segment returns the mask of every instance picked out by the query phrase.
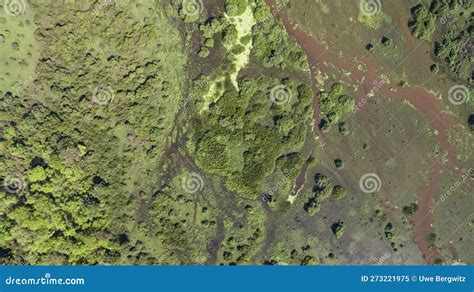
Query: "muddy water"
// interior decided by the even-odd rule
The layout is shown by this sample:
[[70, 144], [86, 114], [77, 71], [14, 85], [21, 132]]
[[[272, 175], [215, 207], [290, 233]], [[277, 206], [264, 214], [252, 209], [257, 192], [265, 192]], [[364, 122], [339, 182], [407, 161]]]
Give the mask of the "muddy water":
[[440, 179], [441, 171], [442, 167], [441, 162], [442, 164], [441, 158], [437, 158], [434, 164], [431, 181], [422, 186], [422, 192], [418, 202], [419, 209], [415, 215], [411, 219], [415, 224], [415, 240], [423, 254], [426, 262], [431, 263], [435, 260], [441, 257], [436, 249], [430, 249], [427, 239], [428, 234], [433, 231], [432, 224], [433, 220], [431, 207], [434, 200]]
[[[388, 72], [379, 70], [374, 64], [365, 63], [367, 70], [363, 72], [357, 69], [350, 57], [342, 58], [335, 57], [330, 51], [342, 50], [344, 56], [350, 56], [351, 52], [341, 47], [327, 49], [319, 44], [310, 36], [293, 25], [286, 14], [282, 11], [270, 0], [266, 0], [267, 4], [271, 6], [273, 13], [282, 20], [288, 34], [294, 38], [306, 53], [310, 67], [313, 94], [314, 120], [314, 130], [324, 142], [325, 138], [318, 128], [320, 113], [317, 100], [318, 89], [316, 79], [316, 69], [323, 73], [327, 72], [328, 68], [325, 64], [331, 64], [340, 69], [351, 72], [351, 77], [356, 80], [363, 80], [354, 96], [358, 104], [365, 101], [368, 93], [373, 90], [376, 84], [380, 84], [381, 75]], [[437, 131], [440, 151], [447, 151], [450, 165], [453, 161], [453, 154], [450, 150], [451, 146], [447, 140], [447, 130], [457, 122], [451, 117], [442, 112], [442, 101], [421, 87], [409, 86], [401, 88], [397, 86], [386, 84], [377, 89], [377, 94], [398, 101], [407, 101], [430, 121], [431, 128]], [[431, 210], [440, 179], [440, 172], [444, 169], [440, 156], [433, 162], [431, 180], [427, 183], [422, 185], [418, 202], [418, 212], [411, 218], [415, 226], [414, 239], [428, 264], [439, 258], [440, 254], [434, 249], [430, 249], [427, 240], [427, 235], [433, 230], [432, 225], [433, 219]], [[360, 110], [367, 113], [370, 107], [366, 104]], [[363, 56], [357, 56], [360, 60]]]
[[206, 263], [207, 264], [217, 265], [218, 256], [218, 252], [222, 242], [224, 240], [225, 236], [225, 231], [223, 217], [222, 215], [219, 215], [217, 219], [217, 224], [216, 235], [214, 239], [211, 242], [207, 249], [207, 250], [210, 255], [210, 257]]
[[309, 166], [309, 162], [307, 161], [305, 161], [300, 171], [298, 176], [295, 181], [292, 189], [290, 193], [290, 196], [297, 196], [300, 191], [301, 191], [306, 180], [307, 172]]

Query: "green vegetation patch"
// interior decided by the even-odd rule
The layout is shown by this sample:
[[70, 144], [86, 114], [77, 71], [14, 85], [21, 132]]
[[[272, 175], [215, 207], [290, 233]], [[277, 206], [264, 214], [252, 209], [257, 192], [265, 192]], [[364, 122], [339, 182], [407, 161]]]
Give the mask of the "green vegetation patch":
[[[424, 40], [434, 40], [434, 53], [442, 62], [448, 71], [455, 77], [471, 83], [473, 73], [472, 68], [473, 58], [470, 46], [473, 35], [473, 23], [474, 1], [452, 1], [433, 0], [428, 8], [425, 4], [418, 4], [411, 9], [412, 17], [408, 24], [414, 36]], [[437, 65], [429, 69], [435, 74], [438, 70]]]
[[[0, 246], [8, 249], [7, 264], [88, 264], [115, 263], [124, 259], [128, 248], [120, 244], [119, 234], [129, 234], [134, 227], [124, 222], [135, 222], [142, 215], [134, 209], [144, 204], [145, 194], [153, 193], [157, 184], [148, 178], [155, 177], [157, 162], [169, 141], [174, 119], [174, 108], [181, 95], [180, 82], [186, 57], [182, 52], [181, 39], [178, 31], [163, 13], [163, 9], [152, 2], [138, 4], [132, 1], [120, 1], [112, 5], [101, 5], [97, 3], [49, 5], [39, 1], [30, 1], [27, 14], [16, 16], [15, 22], [24, 22], [26, 29], [36, 26], [34, 42], [42, 48], [37, 59], [33, 53], [28, 64], [37, 64], [32, 77], [33, 99], [28, 93], [12, 90], [10, 82], [1, 81], [0, 110], [1, 151], [0, 167], [4, 182], [19, 179], [21, 188], [0, 193], [0, 224], [2, 231]], [[12, 72], [24, 70], [24, 66], [10, 62]], [[29, 44], [19, 43], [20, 50], [30, 50]], [[35, 23], [25, 24], [33, 13]]]
[[266, 67], [276, 67], [285, 68], [288, 64], [299, 69], [307, 69], [308, 67], [306, 56], [303, 51], [299, 48], [295, 42], [291, 40], [284, 30], [276, 21], [270, 12], [270, 8], [265, 4], [263, 0], [256, 0], [257, 4], [254, 12], [257, 23], [253, 28], [253, 51], [256, 56], [262, 63]]
[[318, 100], [320, 107], [321, 112], [324, 118], [320, 122], [320, 128], [324, 131], [329, 131], [330, 125], [338, 123], [343, 114], [351, 112], [355, 107], [355, 102], [353, 98], [347, 95], [342, 94], [343, 90], [343, 86], [339, 82], [332, 85], [330, 92], [321, 91], [319, 94]]
[[30, 8], [26, 6], [22, 14], [17, 16], [7, 13], [7, 9], [0, 9], [0, 91], [4, 92], [9, 91], [13, 92], [18, 95], [25, 94], [31, 95], [34, 90], [34, 71], [40, 51], [35, 35], [36, 25], [34, 21], [34, 14]]
[[302, 84], [291, 84], [286, 85], [291, 98], [287, 104], [277, 104], [272, 101], [272, 89], [279, 85], [278, 80], [264, 76], [259, 77], [245, 77], [239, 81], [239, 93], [227, 83], [226, 90], [219, 100], [209, 106], [209, 111], [206, 117], [206, 124], [202, 124], [202, 130], [197, 143], [196, 158], [198, 165], [210, 173], [217, 174], [226, 178], [226, 185], [230, 190], [250, 196], [255, 197], [256, 191], [265, 177], [273, 171], [277, 158], [287, 153], [296, 152], [303, 144], [307, 126], [307, 122], [311, 115], [311, 99], [312, 95], [309, 86]]
[[315, 176], [315, 183], [311, 194], [305, 196], [305, 202], [303, 206], [304, 210], [311, 216], [315, 215], [320, 209], [322, 203], [331, 197], [333, 197], [337, 200], [341, 199], [347, 195], [347, 190], [343, 186], [339, 185], [334, 186], [330, 179], [321, 173], [317, 173]]

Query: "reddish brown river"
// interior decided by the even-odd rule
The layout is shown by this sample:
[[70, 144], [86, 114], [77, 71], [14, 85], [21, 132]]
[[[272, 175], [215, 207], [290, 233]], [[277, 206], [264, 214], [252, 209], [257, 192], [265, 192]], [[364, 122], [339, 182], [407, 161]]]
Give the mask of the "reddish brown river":
[[[326, 139], [318, 128], [320, 114], [316, 95], [320, 91], [317, 86], [315, 67], [323, 74], [328, 70], [326, 64], [331, 64], [340, 69], [351, 72], [353, 78], [364, 81], [355, 93], [356, 103], [360, 103], [379, 80], [382, 74], [389, 75], [385, 72], [380, 72], [373, 63], [365, 63], [367, 69], [365, 72], [358, 70], [352, 61], [351, 51], [341, 47], [327, 49], [322, 46], [312, 37], [295, 26], [282, 9], [278, 7], [270, 0], [266, 0], [267, 4], [271, 6], [273, 14], [281, 19], [287, 32], [302, 48], [306, 54], [310, 65], [310, 69], [314, 99], [313, 100], [315, 131], [322, 140]], [[429, 120], [432, 128], [438, 132], [438, 141], [441, 151], [447, 151], [450, 165], [453, 161], [451, 147], [447, 140], [447, 130], [457, 122], [451, 117], [442, 112], [443, 108], [442, 101], [421, 87], [413, 86], [398, 87], [392, 91], [390, 86], [385, 85], [378, 90], [377, 95], [383, 96], [396, 101], [407, 101]], [[433, 162], [430, 182], [420, 182], [420, 195], [418, 201], [418, 211], [412, 218], [415, 228], [414, 239], [428, 264], [441, 257], [437, 250], [429, 247], [427, 239], [428, 234], [433, 231], [432, 222], [433, 222], [432, 209], [440, 178], [440, 173], [443, 169], [441, 155]], [[343, 51], [343, 55], [348, 57], [337, 57], [330, 53], [339, 50]], [[362, 107], [361, 111], [368, 110], [367, 107]], [[354, 56], [360, 59], [363, 56]]]

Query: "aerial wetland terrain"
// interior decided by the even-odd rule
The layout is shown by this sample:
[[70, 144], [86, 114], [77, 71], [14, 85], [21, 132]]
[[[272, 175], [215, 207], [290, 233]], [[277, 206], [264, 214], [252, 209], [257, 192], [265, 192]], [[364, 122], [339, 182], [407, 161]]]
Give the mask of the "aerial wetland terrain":
[[474, 265], [474, 62], [474, 0], [142, 0], [0, 0], [0, 265], [464, 265]]

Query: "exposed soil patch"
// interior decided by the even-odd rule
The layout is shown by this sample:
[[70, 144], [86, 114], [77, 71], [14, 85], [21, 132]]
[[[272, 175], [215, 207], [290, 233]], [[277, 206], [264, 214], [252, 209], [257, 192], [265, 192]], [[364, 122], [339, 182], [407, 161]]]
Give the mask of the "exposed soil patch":
[[[320, 90], [317, 85], [315, 67], [322, 73], [328, 72], [328, 64], [333, 65], [337, 68], [351, 73], [351, 78], [361, 82], [354, 96], [357, 104], [367, 99], [367, 95], [381, 79], [384, 72], [368, 60], [365, 62], [366, 70], [359, 70], [349, 57], [338, 58], [321, 45], [312, 37], [297, 28], [289, 19], [271, 0], [266, 0], [267, 4], [271, 6], [276, 15], [282, 20], [286, 30], [299, 44], [306, 53], [311, 70], [312, 88], [314, 95], [313, 103], [314, 111], [314, 131], [324, 141], [324, 136], [318, 128], [318, 124], [320, 120], [320, 113], [317, 100], [317, 95]], [[452, 167], [453, 158], [450, 144], [447, 139], [447, 131], [456, 123], [455, 119], [442, 112], [443, 108], [442, 101], [422, 87], [412, 86], [403, 87], [386, 84], [377, 89], [377, 94], [399, 102], [407, 101], [430, 121], [431, 128], [436, 131], [441, 152], [446, 151], [449, 159], [448, 167]], [[441, 172], [443, 168], [441, 155], [435, 161], [431, 169], [431, 178], [429, 182], [422, 184], [418, 204], [418, 212], [411, 218], [415, 226], [414, 239], [428, 263], [432, 263], [435, 259], [440, 258], [440, 254], [433, 248], [429, 248], [427, 237], [432, 230], [433, 219], [431, 209], [438, 187]], [[346, 50], [346, 48], [331, 48], [331, 51]], [[360, 110], [367, 111], [369, 106], [365, 104]], [[364, 56], [354, 56], [362, 60]]]

